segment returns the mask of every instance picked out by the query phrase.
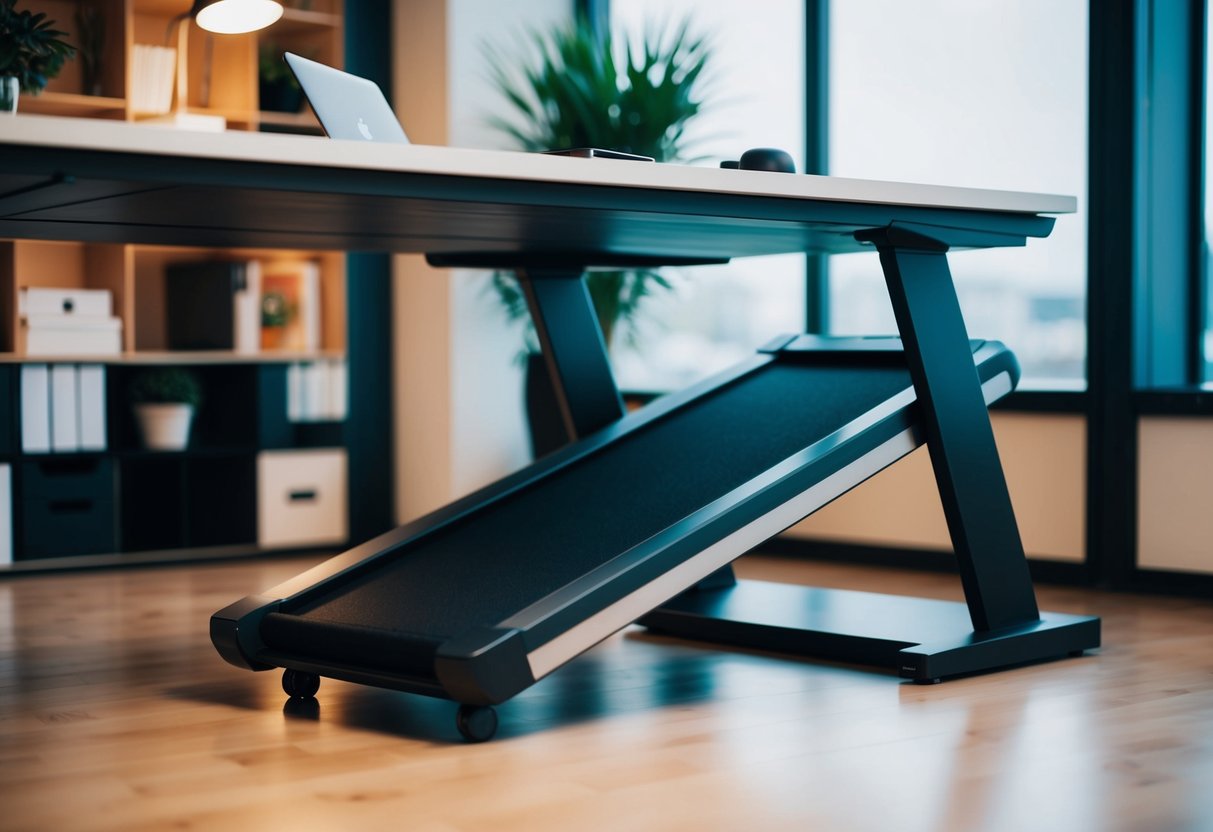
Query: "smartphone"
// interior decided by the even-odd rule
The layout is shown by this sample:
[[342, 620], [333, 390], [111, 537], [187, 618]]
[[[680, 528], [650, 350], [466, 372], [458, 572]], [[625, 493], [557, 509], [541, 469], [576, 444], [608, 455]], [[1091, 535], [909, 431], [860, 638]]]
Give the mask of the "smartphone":
[[598, 148], [573, 148], [569, 149], [542, 151], [548, 155], [571, 156], [581, 158], [597, 158], [654, 162], [655, 158], [651, 157]]

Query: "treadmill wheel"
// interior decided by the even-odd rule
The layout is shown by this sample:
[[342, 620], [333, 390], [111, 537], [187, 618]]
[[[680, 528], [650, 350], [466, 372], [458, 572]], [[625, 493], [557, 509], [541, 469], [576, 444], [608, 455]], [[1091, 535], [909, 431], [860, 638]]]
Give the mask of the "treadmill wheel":
[[289, 668], [284, 671], [282, 679], [282, 686], [285, 693], [295, 699], [310, 699], [314, 697], [320, 687], [320, 676], [314, 673]]
[[498, 719], [494, 708], [487, 706], [468, 705], [464, 704], [459, 706], [456, 716], [456, 725], [463, 738], [470, 742], [483, 742], [489, 740], [495, 735], [498, 725]]

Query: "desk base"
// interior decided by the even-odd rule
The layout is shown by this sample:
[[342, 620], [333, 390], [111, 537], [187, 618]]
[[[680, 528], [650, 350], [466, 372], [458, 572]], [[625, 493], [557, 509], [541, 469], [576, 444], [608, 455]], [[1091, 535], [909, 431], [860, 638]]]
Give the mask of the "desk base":
[[1100, 646], [1100, 621], [1097, 617], [1042, 613], [1039, 621], [981, 633], [973, 630], [968, 608], [965, 603], [754, 581], [742, 581], [732, 588], [687, 591], [639, 620], [640, 624], [655, 632], [681, 637], [834, 660], [887, 667], [916, 682], [931, 683], [947, 678], [1080, 653]]

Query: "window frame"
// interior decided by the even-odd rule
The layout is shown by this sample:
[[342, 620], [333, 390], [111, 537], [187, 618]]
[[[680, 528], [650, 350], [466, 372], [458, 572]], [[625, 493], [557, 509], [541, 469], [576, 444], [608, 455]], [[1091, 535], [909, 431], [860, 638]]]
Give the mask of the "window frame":
[[[1073, 414], [1085, 417], [1087, 432], [1086, 552], [1082, 564], [1032, 562], [1033, 571], [1046, 573], [1049, 579], [1119, 588], [1205, 594], [1213, 593], [1213, 576], [1146, 571], [1137, 567], [1137, 426], [1142, 415], [1213, 415], [1213, 390], [1202, 384], [1204, 315], [1207, 293], [1203, 204], [1204, 170], [1205, 26], [1209, 0], [1088, 0], [1087, 363], [1085, 391], [1017, 390], [995, 406], [997, 410]], [[828, 62], [829, 0], [806, 0], [806, 173], [828, 172]], [[828, 275], [825, 257], [809, 256], [806, 275], [806, 332], [823, 332], [828, 322]], [[609, 0], [575, 0], [576, 9], [593, 19], [609, 20]], [[881, 557], [856, 547], [857, 561], [879, 561]]]

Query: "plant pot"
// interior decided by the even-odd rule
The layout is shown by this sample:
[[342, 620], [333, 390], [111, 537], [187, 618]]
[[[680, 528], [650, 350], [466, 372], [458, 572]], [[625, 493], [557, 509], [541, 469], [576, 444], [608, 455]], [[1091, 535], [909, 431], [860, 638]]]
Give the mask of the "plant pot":
[[19, 79], [15, 76], [0, 76], [0, 115], [16, 115], [20, 91]]
[[164, 404], [135, 404], [135, 414], [139, 424], [145, 447], [151, 450], [180, 451], [185, 449], [187, 445], [194, 412], [193, 404], [166, 403]]

